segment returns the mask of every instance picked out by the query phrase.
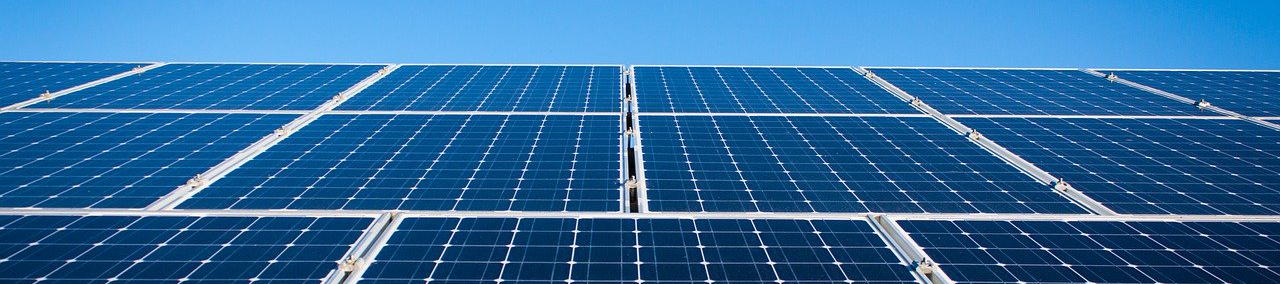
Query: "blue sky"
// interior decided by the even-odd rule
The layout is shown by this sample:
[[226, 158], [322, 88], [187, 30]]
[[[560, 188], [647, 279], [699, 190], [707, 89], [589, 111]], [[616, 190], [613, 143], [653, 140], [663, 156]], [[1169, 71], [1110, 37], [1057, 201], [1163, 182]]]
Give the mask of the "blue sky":
[[808, 2], [778, 1], [465, 1], [448, 2], [418, 1], [0, 1], [0, 60], [319, 62], [712, 64], [765, 65], [950, 66], [1280, 69], [1280, 1], [830, 1]]

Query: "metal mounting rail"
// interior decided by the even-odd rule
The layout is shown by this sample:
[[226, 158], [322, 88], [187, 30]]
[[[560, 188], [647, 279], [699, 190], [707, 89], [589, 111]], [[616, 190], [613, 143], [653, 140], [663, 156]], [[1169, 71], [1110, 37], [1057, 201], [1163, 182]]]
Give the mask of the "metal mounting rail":
[[343, 283], [354, 283], [359, 276], [363, 274], [376, 255], [394, 232], [402, 219], [399, 213], [391, 212], [380, 215], [364, 232], [352, 247], [337, 263], [338, 267], [327, 276], [322, 283], [330, 284]]
[[1117, 213], [1071, 186], [1067, 183], [1003, 147], [975, 130], [944, 114], [887, 81], [879, 77], [867, 69], [860, 67], [854, 67], [855, 71], [896, 96], [929, 115], [958, 133], [962, 134], [981, 147], [1044, 184], [1049, 185], [1054, 192], [1074, 201], [1079, 205], [1096, 214], [1105, 215], [1117, 215]]
[[946, 274], [925, 252], [894, 220], [885, 215], [868, 215], [868, 219], [874, 229], [886, 240], [893, 251], [903, 260], [907, 262], [914, 273], [928, 283], [948, 284], [954, 283]]
[[37, 97], [21, 102], [1, 108], [0, 111], [17, 109], [22, 108], [78, 91], [119, 79], [125, 77], [144, 72], [166, 65], [166, 63], [155, 63], [149, 65], [136, 67], [129, 71], [93, 81], [66, 89], [51, 93], [44, 93]]
[[389, 65], [344, 91], [334, 96], [334, 98], [308, 113], [299, 117], [278, 129], [206, 171], [197, 175], [165, 196], [148, 206], [145, 210], [166, 210], [173, 209], [179, 204], [250, 160], [278, 143], [327, 112], [335, 108], [348, 99], [387, 75], [399, 67], [399, 65]]
[[1202, 99], [1197, 100], [1179, 95], [1135, 82], [1127, 80], [1113, 74], [1107, 74], [1091, 69], [1080, 69], [1080, 71], [1096, 76], [1104, 78], [1112, 82], [1118, 83], [1145, 91], [1184, 103], [1192, 105], [1202, 109], [1209, 110], [1214, 112], [1248, 121], [1274, 130], [1280, 131], [1280, 124], [1274, 123], [1257, 118], [1248, 116], [1213, 105], [1208, 101]]
[[630, 128], [626, 142], [633, 153], [633, 157], [628, 161], [634, 165], [635, 170], [634, 174], [635, 178], [627, 181], [627, 187], [634, 188], [636, 195], [636, 205], [639, 213], [645, 213], [649, 212], [649, 200], [647, 194], [647, 187], [643, 155], [643, 149], [642, 138], [639, 119], [641, 115], [638, 102], [638, 92], [634, 74], [634, 65], [628, 69], [628, 78], [627, 82], [629, 89], [627, 104], [629, 118]]

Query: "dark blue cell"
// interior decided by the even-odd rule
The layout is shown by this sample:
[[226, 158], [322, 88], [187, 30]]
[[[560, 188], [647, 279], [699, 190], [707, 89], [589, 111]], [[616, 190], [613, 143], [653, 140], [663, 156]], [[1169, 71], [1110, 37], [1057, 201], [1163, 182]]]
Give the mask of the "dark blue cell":
[[138, 74], [122, 78], [31, 106], [33, 108], [90, 108], [113, 109], [209, 109], [232, 110], [312, 110], [380, 70], [383, 65], [265, 64], [169, 64]]
[[1076, 70], [1066, 69], [957, 69], [871, 68], [875, 74], [945, 114], [1001, 114], [1024, 115], [1215, 115], [1213, 112], [1201, 110], [1191, 105], [1117, 83]]
[[1121, 78], [1198, 101], [1206, 101], [1213, 105], [1249, 116], [1280, 116], [1280, 72], [1270, 71], [1153, 71], [1116, 70], [1099, 70], [1102, 72], [1115, 75]]
[[636, 91], [640, 111], [647, 112], [717, 113], [919, 113], [905, 102], [859, 75], [850, 68], [740, 67], [692, 67], [670, 66], [666, 67], [634, 67]]
[[1083, 213], [1081, 208], [933, 119], [925, 117], [787, 117], [765, 116], [641, 116], [641, 125], [645, 179], [650, 211], [757, 212], [919, 212], [942, 213]]
[[362, 282], [399, 282], [422, 281], [460, 282], [586, 282], [627, 283], [652, 282], [666, 283], [755, 282], [782, 280], [790, 282], [865, 282], [906, 283], [915, 281], [909, 270], [864, 221], [828, 220], [648, 219], [481, 218], [406, 218], [360, 278]]
[[29, 235], [34, 239], [0, 238], [0, 280], [5, 282], [38, 280], [57, 282], [151, 281], [167, 282], [186, 281], [210, 281], [241, 282], [250, 281], [317, 282], [337, 268], [337, 262], [351, 247], [369, 225], [373, 218], [247, 217], [154, 217], [108, 216], [81, 217], [71, 216], [6, 216], [0, 219], [0, 233], [8, 236]]
[[605, 112], [620, 112], [621, 91], [621, 66], [579, 66], [535, 65], [525, 66], [485, 65], [404, 65], [341, 105], [339, 110], [400, 110], [423, 111], [510, 111]]
[[1280, 274], [1273, 256], [1280, 248], [1280, 227], [1272, 223], [1096, 221], [937, 221], [912, 220], [898, 222], [902, 227], [949, 276], [958, 283], [1029, 283], [1062, 282], [1117, 283], [1263, 283]]
[[0, 142], [0, 207], [85, 208], [143, 208], [174, 190], [196, 175], [204, 172], [294, 119], [295, 115], [237, 114], [14, 112], [0, 114], [0, 133], [7, 133]]
[[961, 118], [963, 123], [978, 130], [1001, 145], [1068, 183], [1116, 212], [1139, 214], [1204, 214], [1273, 215], [1280, 213], [1280, 133], [1242, 120], [1230, 119], [1119, 119], [1059, 118]]
[[22, 62], [0, 62], [0, 106], [7, 106], [38, 97], [42, 94], [56, 92], [128, 71], [133, 68], [148, 65], [132, 63], [64, 63]]
[[478, 211], [620, 211], [620, 117], [608, 115], [325, 115], [235, 170], [182, 204], [180, 208], [227, 209], [465, 210]]

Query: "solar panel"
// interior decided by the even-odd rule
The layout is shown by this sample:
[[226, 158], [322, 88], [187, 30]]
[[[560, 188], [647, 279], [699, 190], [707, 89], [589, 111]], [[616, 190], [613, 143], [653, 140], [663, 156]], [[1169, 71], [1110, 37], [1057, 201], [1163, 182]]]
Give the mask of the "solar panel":
[[725, 113], [920, 113], [916, 109], [848, 68], [734, 67], [635, 67], [636, 96], [641, 110], [647, 112]]
[[310, 110], [316, 108], [336, 95], [373, 74], [384, 66], [378, 65], [266, 64], [170, 64], [142, 73], [126, 77], [72, 93], [30, 107], [35, 108], [90, 108], [113, 109], [212, 109], [235, 110]]
[[961, 122], [980, 131], [1013, 152], [1055, 175], [1119, 213], [1187, 214], [1263, 214], [1274, 215], [1280, 212], [1280, 133], [1242, 120], [1226, 119], [1108, 119], [1074, 118], [961, 118]]
[[620, 211], [620, 116], [604, 115], [367, 115], [325, 115], [205, 189], [183, 204], [179, 208], [232, 209], [347, 209], [569, 211]]
[[650, 211], [792, 212], [912, 212], [957, 213], [1084, 213], [1083, 209], [931, 118], [923, 117], [802, 117], [768, 116], [642, 116], [641, 123], [644, 167]]
[[875, 74], [945, 114], [1007, 114], [1030, 115], [1212, 115], [1212, 113], [1174, 100], [1116, 83], [1076, 70], [963, 69], [871, 68]]
[[174, 282], [287, 282], [318, 281], [337, 267], [336, 263], [369, 225], [372, 218], [248, 217], [148, 217], [126, 216], [0, 216], [0, 282], [102, 282], [125, 281]]
[[1101, 70], [1101, 72], [1114, 74], [1121, 78], [1195, 100], [1205, 100], [1214, 105], [1249, 116], [1280, 116], [1280, 72], [1224, 71], [1140, 71], [1118, 70]]
[[421, 65], [404, 65], [340, 106], [340, 110], [402, 110], [425, 111], [552, 111], [575, 112], [616, 112], [620, 110], [621, 90], [621, 66], [566, 66], [544, 65], [533, 66]]
[[901, 225], [934, 261], [938, 262], [951, 279], [959, 283], [1269, 283], [1280, 276], [1275, 256], [1280, 254], [1280, 223], [1174, 222], [1026, 221], [898, 221]]
[[7, 106], [35, 98], [46, 92], [50, 93], [59, 91], [125, 72], [141, 64], [113, 63], [37, 63], [15, 62], [0, 62], [0, 106]]
[[292, 115], [236, 114], [126, 113], [14, 112], [0, 114], [0, 150], [0, 207], [91, 208], [142, 208], [183, 184], [189, 179], [217, 164], [296, 117]]
[[364, 273], [362, 283], [425, 281], [440, 282], [548, 282], [631, 283], [654, 282], [664, 283], [761, 282], [841, 282], [914, 283], [915, 279], [902, 261], [898, 260], [885, 242], [863, 221], [838, 220], [637, 219], [487, 218], [410, 218], [404, 220]]

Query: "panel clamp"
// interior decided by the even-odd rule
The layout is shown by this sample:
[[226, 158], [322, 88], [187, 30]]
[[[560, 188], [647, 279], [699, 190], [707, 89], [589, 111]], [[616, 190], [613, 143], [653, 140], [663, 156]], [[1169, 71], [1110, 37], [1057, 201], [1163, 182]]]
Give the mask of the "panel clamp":
[[976, 130], [971, 130], [965, 134], [966, 137], [970, 139], [976, 140], [980, 140], [984, 138], [984, 136]]
[[1202, 99], [1192, 104], [1201, 109], [1204, 109], [1212, 107], [1212, 105], [1207, 101], [1203, 99]]

